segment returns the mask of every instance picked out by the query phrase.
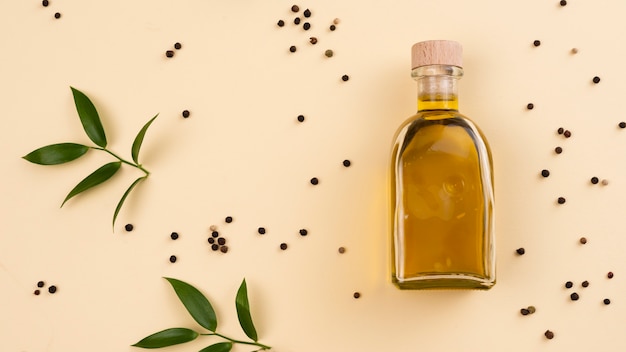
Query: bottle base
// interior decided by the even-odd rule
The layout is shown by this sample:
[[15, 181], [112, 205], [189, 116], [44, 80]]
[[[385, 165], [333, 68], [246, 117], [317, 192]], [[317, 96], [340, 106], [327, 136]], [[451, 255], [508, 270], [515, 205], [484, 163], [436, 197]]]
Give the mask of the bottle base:
[[488, 290], [495, 285], [495, 280], [491, 279], [461, 274], [457, 274], [453, 275], [433, 275], [402, 279], [393, 276], [392, 281], [397, 287], [404, 290], [433, 289], [467, 289]]

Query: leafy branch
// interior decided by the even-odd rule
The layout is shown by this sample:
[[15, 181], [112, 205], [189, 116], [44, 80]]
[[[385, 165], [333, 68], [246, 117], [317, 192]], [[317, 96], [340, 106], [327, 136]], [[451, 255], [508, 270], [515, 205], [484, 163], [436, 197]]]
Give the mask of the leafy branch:
[[259, 347], [255, 351], [271, 350], [271, 347], [258, 342], [258, 336], [251, 317], [245, 278], [241, 283], [236, 296], [236, 308], [239, 322], [244, 332], [252, 341], [239, 340], [228, 337], [217, 332], [217, 318], [215, 312], [207, 298], [197, 289], [191, 285], [180, 280], [169, 278], [165, 278], [171, 285], [181, 301], [194, 320], [201, 326], [211, 333], [201, 333], [191, 329], [178, 327], [163, 330], [146, 337], [132, 346], [150, 349], [166, 347], [195, 340], [198, 336], [217, 336], [227, 341], [215, 343], [201, 350], [200, 352], [227, 352], [231, 350], [234, 344], [243, 344]]
[[145, 124], [134, 139], [131, 151], [132, 161], [125, 160], [107, 148], [107, 138], [98, 113], [94, 105], [86, 95], [77, 89], [71, 87], [75, 104], [82, 126], [88, 137], [97, 146], [88, 146], [76, 143], [61, 143], [44, 146], [31, 152], [23, 157], [30, 162], [42, 165], [56, 165], [65, 163], [75, 160], [84, 155], [90, 150], [104, 151], [114, 157], [117, 161], [108, 163], [102, 166], [78, 183], [68, 194], [62, 203], [61, 208], [69, 199], [108, 180], [117, 173], [123, 164], [129, 165], [143, 172], [144, 176], [137, 178], [126, 191], [118, 203], [114, 212], [112, 224], [114, 229], [116, 219], [127, 197], [137, 184], [146, 179], [151, 174], [139, 162], [139, 153], [147, 130], [158, 115], [156, 115]]

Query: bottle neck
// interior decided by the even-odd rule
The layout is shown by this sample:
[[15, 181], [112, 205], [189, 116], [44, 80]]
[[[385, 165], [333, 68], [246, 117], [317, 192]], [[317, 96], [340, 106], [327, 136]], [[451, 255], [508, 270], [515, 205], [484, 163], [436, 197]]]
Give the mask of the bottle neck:
[[458, 111], [458, 100], [457, 81], [463, 76], [463, 69], [457, 66], [445, 65], [430, 65], [418, 67], [412, 70], [412, 77], [418, 82], [418, 91], [417, 108], [418, 112], [432, 110], [453, 110]]

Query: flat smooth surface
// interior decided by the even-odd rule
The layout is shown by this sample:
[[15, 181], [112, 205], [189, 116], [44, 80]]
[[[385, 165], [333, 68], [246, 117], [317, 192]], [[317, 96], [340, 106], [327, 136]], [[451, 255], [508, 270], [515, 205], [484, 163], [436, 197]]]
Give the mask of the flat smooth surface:
[[[0, 186], [0, 350], [4, 352], [139, 351], [130, 345], [153, 332], [172, 327], [198, 328], [162, 276], [188, 281], [206, 294], [218, 313], [218, 332], [244, 340], [233, 303], [240, 281], [245, 277], [259, 340], [279, 352], [348, 351], [625, 351], [623, 328], [626, 323], [626, 238], [623, 225], [626, 196], [626, 131], [617, 126], [625, 118], [617, 103], [623, 100], [625, 48], [623, 36], [626, 1], [571, 1], [563, 8], [557, 0], [507, 1], [339, 1], [321, 0], [298, 6], [311, 9], [310, 31], [293, 24], [292, 2], [239, 0], [125, 1], [52, 0], [47, 8], [37, 0], [0, 1], [2, 63], [0, 67], [0, 162], [3, 171]], [[410, 77], [411, 45], [428, 39], [451, 39], [463, 43], [465, 76], [460, 83], [460, 110], [481, 127], [493, 150], [496, 194], [497, 283], [491, 291], [400, 291], [390, 283], [387, 225], [387, 167], [393, 134], [402, 121], [415, 112], [416, 84]], [[60, 166], [38, 166], [20, 158], [36, 148], [53, 143], [72, 142], [93, 145], [84, 133], [74, 107], [70, 85], [90, 96], [99, 111], [112, 151], [130, 160], [131, 142], [144, 123], [159, 113], [146, 135], [139, 159], [152, 174], [129, 195], [113, 233], [110, 225], [115, 206], [127, 187], [142, 173], [126, 165], [109, 181], [60, 205], [67, 194], [83, 177], [114, 158], [95, 149], [76, 161]], [[207, 242], [212, 224], [227, 241], [228, 253], [212, 252]], [[220, 339], [204, 337], [167, 351], [197, 351]], [[47, 283], [40, 296], [32, 294], [39, 279]], [[519, 309], [535, 305], [536, 313], [522, 317]], [[560, 126], [572, 132], [570, 139], [556, 133]], [[592, 176], [609, 181], [607, 185], [589, 183]], [[341, 19], [334, 32], [327, 29], [335, 18]], [[556, 335], [551, 341], [543, 336], [548, 328]], [[55, 295], [46, 292], [50, 284], [59, 287]], [[248, 346], [236, 346], [233, 351], [252, 351]], [[551, 170], [548, 178], [540, 177], [541, 169]], [[181, 236], [175, 242], [169, 238], [174, 230]], [[570, 301], [571, 292], [579, 293], [579, 301]], [[523, 257], [514, 251], [524, 246]]]

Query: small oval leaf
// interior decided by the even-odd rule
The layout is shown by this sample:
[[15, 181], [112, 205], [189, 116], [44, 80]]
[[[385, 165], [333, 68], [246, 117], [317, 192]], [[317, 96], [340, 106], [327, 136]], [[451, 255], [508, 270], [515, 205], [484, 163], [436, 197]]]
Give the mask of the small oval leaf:
[[141, 181], [147, 178], [147, 176], [143, 176], [135, 180], [126, 191], [123, 195], [116, 207], [113, 217], [113, 229], [115, 226], [115, 222], [125, 200], [135, 186]]
[[135, 139], [132, 145], [132, 152], [131, 150], [132, 158], [135, 163], [140, 164], [139, 163], [138, 159], [140, 150], [145, 134], [147, 130], [151, 124], [156, 118], [159, 115], [157, 114], [150, 120], [144, 125], [135, 138]]
[[72, 91], [76, 108], [78, 114], [84, 129], [89, 138], [97, 145], [103, 148], [105, 148], [107, 144], [106, 135], [97, 111], [90, 99], [82, 92], [72, 87], [70, 87]]
[[197, 289], [191, 285], [180, 280], [165, 277], [165, 279], [171, 284], [180, 300], [193, 318], [197, 323], [208, 330], [215, 332], [217, 325], [217, 320], [215, 312], [207, 298]]
[[222, 343], [217, 343], [209, 346], [199, 351], [200, 352], [228, 352], [232, 349], [233, 345], [233, 343], [229, 342], [220, 342]]
[[25, 156], [23, 158], [30, 162], [42, 165], [55, 165], [64, 163], [75, 160], [86, 153], [90, 149], [87, 146], [74, 143], [59, 143], [42, 147], [33, 151]]
[[238, 318], [240, 325], [247, 336], [251, 339], [256, 342], [258, 339], [256, 330], [254, 326], [250, 312], [249, 302], [247, 292], [247, 286], [244, 278], [238, 290], [236, 297], [236, 307]]
[[68, 200], [77, 195], [85, 191], [102, 183], [110, 178], [119, 170], [121, 166], [121, 162], [112, 162], [102, 166], [84, 179], [76, 186], [74, 187], [66, 197], [61, 206], [62, 207]]
[[150, 349], [165, 347], [183, 343], [191, 341], [197, 338], [199, 334], [191, 329], [183, 328], [171, 328], [152, 334], [131, 346]]

